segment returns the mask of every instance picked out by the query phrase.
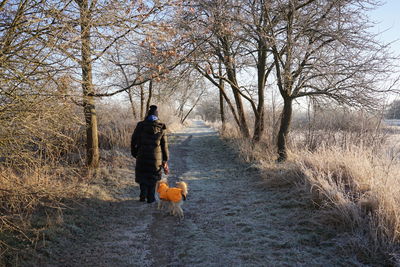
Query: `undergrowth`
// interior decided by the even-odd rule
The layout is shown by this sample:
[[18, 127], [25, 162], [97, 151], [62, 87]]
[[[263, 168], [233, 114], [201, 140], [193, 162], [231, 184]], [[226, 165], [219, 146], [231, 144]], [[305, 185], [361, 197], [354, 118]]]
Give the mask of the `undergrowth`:
[[[276, 147], [266, 139], [257, 144], [245, 139], [241, 138], [239, 132], [231, 126], [227, 125], [227, 130], [221, 133], [223, 137], [234, 143], [234, 147], [238, 150], [243, 160], [256, 165], [261, 171], [269, 186], [273, 185], [284, 186], [290, 183], [302, 188], [305, 194], [310, 194], [310, 198], [319, 213], [319, 223], [336, 228], [339, 234], [350, 234], [346, 245], [349, 253], [356, 256], [361, 262], [388, 265], [399, 264], [400, 242], [400, 161], [399, 154], [395, 155], [387, 151], [388, 144], [384, 134], [374, 133], [379, 139], [369, 138], [373, 135], [367, 132], [362, 135], [351, 133], [346, 137], [338, 139], [338, 142], [320, 143], [317, 147], [313, 141], [311, 148], [291, 139], [289, 155], [289, 160], [284, 163], [276, 163]], [[320, 130], [318, 138], [324, 139]], [[362, 136], [367, 137], [361, 141]]]
[[78, 198], [82, 191], [82, 185], [80, 181], [80, 175], [75, 169], [58, 169], [44, 168], [27, 171], [23, 173], [17, 173], [13, 170], [9, 168], [0, 168], [0, 185], [1, 183], [0, 195], [0, 265], [18, 265], [19, 258], [27, 251], [35, 247], [39, 242], [45, 238], [45, 231], [55, 225], [62, 223], [62, 214], [64, 209], [67, 208], [63, 202], [67, 199], [71, 199]]
[[[134, 162], [129, 153], [132, 132], [137, 122], [128, 111], [111, 105], [100, 105], [98, 109], [99, 115], [99, 138], [101, 151], [100, 160], [100, 168], [91, 171], [85, 167], [84, 131], [80, 124], [68, 124], [59, 130], [63, 139], [52, 140], [52, 136], [45, 138], [31, 134], [29, 139], [19, 141], [18, 152], [24, 151], [15, 156], [15, 147], [2, 144], [0, 158], [0, 266], [18, 266], [28, 258], [35, 254], [36, 249], [46, 246], [48, 240], [62, 234], [57, 231], [65, 226], [65, 213], [70, 212], [71, 206], [79, 205], [87, 199], [103, 201], [115, 201], [121, 193], [127, 190], [131, 190], [131, 185], [121, 184], [115, 171], [122, 168], [131, 172], [134, 168], [125, 164]], [[168, 131], [172, 132], [182, 127], [177, 118], [167, 112], [161, 117], [162, 121], [167, 123]]]

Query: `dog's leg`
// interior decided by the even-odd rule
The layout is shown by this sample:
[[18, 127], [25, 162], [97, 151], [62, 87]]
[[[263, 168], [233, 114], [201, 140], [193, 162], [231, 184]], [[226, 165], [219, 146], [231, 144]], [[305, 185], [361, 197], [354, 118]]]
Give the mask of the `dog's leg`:
[[184, 218], [184, 214], [182, 208], [179, 208], [179, 215], [180, 219], [183, 219]]
[[162, 210], [166, 208], [168, 206], [168, 202], [164, 200], [161, 200], [159, 204], [160, 204], [160, 209], [162, 209]]
[[171, 206], [170, 214], [174, 216], [178, 216], [181, 220], [183, 217], [183, 211], [181, 207], [180, 207], [182, 203], [180, 202], [178, 203], [171, 203], [170, 206], [171, 204], [170, 208]]
[[181, 218], [179, 219], [183, 219], [184, 215], [183, 210], [181, 207], [182, 203], [182, 201], [178, 203], [177, 206], [177, 210], [178, 216]]
[[169, 211], [170, 215], [176, 216], [175, 215], [175, 203], [171, 202], [169, 204]]

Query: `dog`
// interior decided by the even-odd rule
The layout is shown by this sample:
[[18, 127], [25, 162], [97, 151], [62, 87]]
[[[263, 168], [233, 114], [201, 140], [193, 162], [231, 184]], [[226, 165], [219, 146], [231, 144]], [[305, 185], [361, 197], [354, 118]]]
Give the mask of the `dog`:
[[169, 187], [166, 180], [157, 181], [156, 190], [159, 195], [160, 200], [158, 203], [158, 209], [168, 208], [171, 215], [177, 216], [182, 219], [184, 216], [181, 206], [187, 197], [188, 191], [188, 187], [187, 183], [183, 182], [177, 182], [175, 187]]

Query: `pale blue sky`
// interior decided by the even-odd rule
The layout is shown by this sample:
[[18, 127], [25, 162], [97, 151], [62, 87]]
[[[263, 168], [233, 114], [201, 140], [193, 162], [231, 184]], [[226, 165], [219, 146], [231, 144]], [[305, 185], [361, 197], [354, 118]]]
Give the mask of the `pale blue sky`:
[[371, 18], [375, 21], [380, 23], [374, 28], [378, 32], [382, 32], [380, 40], [386, 43], [396, 41], [392, 46], [392, 49], [395, 54], [400, 55], [400, 10], [400, 0], [383, 0], [385, 3], [377, 9], [369, 13]]

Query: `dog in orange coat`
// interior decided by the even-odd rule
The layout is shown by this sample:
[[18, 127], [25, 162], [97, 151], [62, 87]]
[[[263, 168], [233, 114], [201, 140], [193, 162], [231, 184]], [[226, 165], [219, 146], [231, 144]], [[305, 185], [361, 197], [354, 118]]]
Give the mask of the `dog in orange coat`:
[[160, 200], [158, 204], [158, 209], [162, 209], [167, 206], [170, 214], [183, 218], [183, 211], [181, 206], [186, 199], [188, 191], [188, 185], [184, 182], [177, 182], [175, 187], [169, 187], [166, 180], [157, 181], [156, 190], [159, 195]]

